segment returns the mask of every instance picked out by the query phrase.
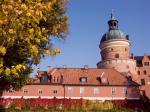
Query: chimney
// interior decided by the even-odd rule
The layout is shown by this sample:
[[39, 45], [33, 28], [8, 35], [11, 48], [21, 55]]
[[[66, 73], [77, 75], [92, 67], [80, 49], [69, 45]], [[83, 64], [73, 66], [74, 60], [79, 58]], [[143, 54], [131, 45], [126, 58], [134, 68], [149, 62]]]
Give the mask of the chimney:
[[88, 69], [88, 65], [84, 65], [84, 69], [88, 70], [86, 69]]
[[38, 70], [37, 72], [37, 76], [38, 78], [42, 77], [42, 71]]
[[52, 67], [51, 66], [47, 66], [47, 70], [46, 70], [48, 74], [52, 69]]

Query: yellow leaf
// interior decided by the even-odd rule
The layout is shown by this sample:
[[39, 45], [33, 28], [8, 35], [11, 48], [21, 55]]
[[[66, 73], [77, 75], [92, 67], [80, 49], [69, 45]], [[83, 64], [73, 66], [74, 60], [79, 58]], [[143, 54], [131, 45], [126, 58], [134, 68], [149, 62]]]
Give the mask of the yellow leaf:
[[3, 57], [6, 53], [6, 48], [1, 46], [0, 49], [0, 53]]
[[9, 29], [9, 31], [8, 32], [12, 34], [13, 32], [14, 34], [14, 30], [13, 29]]
[[11, 72], [12, 71], [8, 68], [5, 69], [5, 73], [8, 77], [9, 76]]
[[22, 4], [21, 7], [23, 10], [27, 10], [27, 6], [24, 4]]
[[50, 54], [50, 50], [45, 50], [45, 54], [48, 54], [46, 55]]
[[61, 49], [58, 49], [58, 48], [54, 50], [56, 53], [61, 53]]
[[31, 45], [30, 48], [32, 54], [38, 54], [38, 49], [35, 45]]
[[48, 8], [51, 8], [51, 3], [50, 1], [47, 5]]
[[34, 31], [34, 29], [32, 27], [30, 30], [29, 28], [29, 33], [33, 33]]
[[34, 13], [38, 16], [40, 15], [40, 14], [39, 10], [38, 10]]
[[3, 68], [0, 68], [0, 75], [3, 71]]
[[25, 15], [30, 16], [31, 16], [31, 13], [29, 12]]

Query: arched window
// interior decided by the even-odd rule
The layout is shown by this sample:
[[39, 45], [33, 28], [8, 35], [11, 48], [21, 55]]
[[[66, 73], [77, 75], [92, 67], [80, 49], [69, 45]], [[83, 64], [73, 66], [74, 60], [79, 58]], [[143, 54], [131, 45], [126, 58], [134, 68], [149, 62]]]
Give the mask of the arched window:
[[115, 54], [115, 58], [119, 58], [119, 54]]
[[144, 75], [148, 74], [147, 73], [145, 69], [144, 71]]
[[140, 75], [140, 71], [138, 71], [138, 75]]
[[116, 23], [114, 23], [114, 26], [116, 26]]
[[59, 77], [57, 77], [57, 82], [59, 82]]
[[55, 78], [54, 76], [53, 81], [56, 82], [56, 77]]

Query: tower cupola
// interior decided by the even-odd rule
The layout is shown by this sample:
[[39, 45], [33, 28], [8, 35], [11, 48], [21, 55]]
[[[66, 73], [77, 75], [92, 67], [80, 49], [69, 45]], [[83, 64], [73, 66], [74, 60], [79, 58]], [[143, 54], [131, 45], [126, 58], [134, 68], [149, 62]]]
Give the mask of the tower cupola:
[[100, 43], [101, 43], [112, 40], [119, 40], [117, 39], [124, 40], [129, 40], [129, 39], [128, 35], [126, 35], [121, 31], [119, 29], [118, 24], [118, 20], [114, 17], [113, 13], [111, 13], [111, 17], [109, 21], [108, 22], [109, 30], [103, 35]]
[[113, 14], [114, 13], [111, 13], [111, 17], [109, 21], [108, 20], [109, 30], [118, 30], [118, 22], [115, 18]]

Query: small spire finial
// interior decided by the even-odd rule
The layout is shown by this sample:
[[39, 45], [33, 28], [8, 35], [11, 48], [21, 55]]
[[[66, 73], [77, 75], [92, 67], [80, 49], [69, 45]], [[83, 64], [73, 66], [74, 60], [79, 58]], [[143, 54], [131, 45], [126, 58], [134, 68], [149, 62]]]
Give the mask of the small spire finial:
[[112, 9], [111, 14], [111, 20], [115, 20], [114, 13], [114, 9]]

